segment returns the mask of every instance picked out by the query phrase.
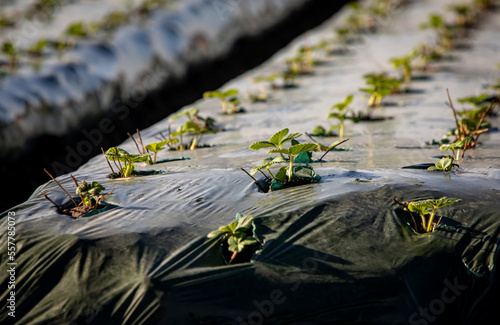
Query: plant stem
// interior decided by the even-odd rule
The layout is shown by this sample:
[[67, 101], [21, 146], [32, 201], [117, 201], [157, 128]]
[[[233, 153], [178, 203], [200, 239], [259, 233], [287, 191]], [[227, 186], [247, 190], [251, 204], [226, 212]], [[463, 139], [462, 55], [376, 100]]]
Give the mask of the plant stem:
[[132, 161], [130, 160], [128, 161], [127, 162], [125, 166], [125, 173], [124, 177], [128, 177], [132, 174], [133, 170], [132, 166], [134, 166]]
[[[263, 172], [261, 171], [263, 170], [259, 170], [259, 173], [260, 171], [262, 175], [268, 180], [269, 180], [269, 177]], [[271, 172], [268, 170], [268, 172], [269, 172], [271, 176], [273, 176]]]
[[452, 109], [456, 125], [459, 134], [460, 139], [463, 135], [463, 130], [462, 125], [458, 120], [457, 113], [453, 105], [449, 91], [448, 87], [446, 90], [448, 99], [450, 106], [451, 110]]
[[321, 162], [325, 155], [336, 147], [345, 142], [351, 139], [349, 138], [347, 138], [337, 144], [333, 146], [332, 146], [323, 154], [319, 160]]
[[72, 197], [59, 183], [44, 167], [44, 170], [58, 186], [62, 189], [75, 205], [75, 206], [79, 206], [78, 205], [74, 199]]
[[422, 227], [425, 232], [426, 228], [426, 222], [424, 214], [419, 212], [420, 218], [421, 216], [422, 223]]
[[142, 137], [138, 128], [137, 127], [136, 131], [139, 137], [140, 143], [142, 147], [143, 150], [142, 153], [146, 153], [147, 151], [144, 146], [143, 143]]
[[137, 143], [134, 137], [128, 132], [127, 131], [127, 135], [132, 139], [135, 144], [139, 154], [141, 154], [141, 152]]
[[[78, 188], [78, 186], [79, 186], [77, 181], [74, 176], [70, 174], [70, 175], [73, 180], [75, 184], [76, 188]], [[81, 198], [83, 204], [84, 199], [82, 194], [80, 193], [79, 192], [80, 199]]]
[[103, 147], [101, 147], [101, 150], [108, 164], [108, 165], [110, 168], [112, 172], [112, 174], [116, 174], [115, 173], [111, 165], [110, 164], [108, 159], [103, 149]]
[[221, 100], [221, 104], [222, 108], [224, 114], [227, 114], [227, 102], [225, 100]]
[[[486, 116], [492, 108], [494, 103], [495, 103], [495, 100], [491, 101], [489, 106], [487, 110], [483, 113], [476, 127], [475, 131], [477, 132], [479, 129]], [[477, 141], [481, 133], [477, 133], [475, 138], [474, 141], [474, 146]], [[466, 145], [465, 148], [467, 147]]]
[[368, 102], [369, 107], [375, 107], [376, 95], [374, 94], [372, 94], [369, 99], [369, 104]]
[[[266, 169], [269, 173], [273, 180], [274, 178], [275, 180], [275, 177], [270, 170], [270, 168], [266, 168]], [[265, 174], [261, 171], [264, 176], [266, 176], [267, 179], [269, 179]]]
[[292, 176], [292, 172], [294, 156], [293, 155], [289, 155], [289, 173], [288, 182], [291, 182]]
[[428, 224], [427, 227], [426, 232], [430, 232], [431, 230], [432, 222], [434, 218], [435, 214], [437, 210], [438, 209], [433, 209], [433, 210], [430, 217], [429, 218]]
[[252, 178], [252, 179], [262, 192], [266, 192], [262, 187], [259, 182], [244, 169], [243, 168], [239, 168], [243, 171], [251, 178]]
[[58, 205], [53, 201], [43, 192], [40, 193], [49, 201], [57, 208], [60, 210], [62, 210], [62, 207]]
[[190, 150], [192, 150], [196, 149], [196, 147], [198, 139], [199, 134], [196, 134], [194, 138], [191, 145]]
[[122, 174], [123, 177], [124, 173], [124, 172], [122, 167], [120, 161], [118, 153], [117, 147], [114, 147], [116, 156], [117, 158], [120, 171]]
[[230, 260], [228, 264], [231, 264], [236, 257], [238, 252], [234, 251], [236, 252], [233, 252], [233, 253]]
[[342, 138], [343, 138], [344, 130], [344, 120], [340, 120], [340, 124], [339, 137]]
[[156, 164], [157, 152], [158, 151], [154, 151], [153, 160], [153, 164]]
[[305, 132], [305, 135], [311, 139], [314, 143], [318, 145], [318, 143], [309, 133]]

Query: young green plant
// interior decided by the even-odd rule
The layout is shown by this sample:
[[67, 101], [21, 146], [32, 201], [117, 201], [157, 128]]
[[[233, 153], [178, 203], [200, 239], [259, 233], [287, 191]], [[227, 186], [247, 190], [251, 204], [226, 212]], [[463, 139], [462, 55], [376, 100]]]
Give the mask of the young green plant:
[[446, 155], [447, 156], [441, 158], [437, 163], [436, 161], [435, 166], [430, 167], [426, 170], [433, 171], [440, 171], [447, 172], [451, 171], [454, 167], [459, 165], [454, 164], [454, 159], [452, 156]]
[[[146, 162], [151, 155], [150, 153], [140, 154], [131, 154], [124, 150], [116, 147], [112, 147], [107, 150], [105, 154], [106, 158], [113, 161], [116, 166], [116, 161], [118, 162], [118, 166], [119, 172], [121, 177], [130, 177], [134, 171], [137, 166], [133, 163]], [[122, 167], [120, 162], [124, 162], [124, 166]], [[114, 172], [110, 165], [110, 167], [113, 173]]]
[[432, 29], [435, 31], [438, 41], [438, 45], [442, 47], [445, 50], [451, 50], [454, 45], [454, 36], [450, 28], [446, 24], [442, 16], [438, 14], [431, 14], [429, 17], [428, 22], [420, 25], [420, 29]]
[[[219, 91], [207, 91], [203, 93], [203, 98], [207, 99], [212, 98], [216, 98], [220, 101], [222, 108], [224, 114], [228, 114], [229, 112], [228, 108], [230, 100], [234, 97], [236, 97], [239, 93], [240, 92], [236, 89], [230, 89], [228, 90], [223, 92]], [[231, 111], [231, 113], [236, 113], [236, 111]]]
[[[459, 119], [459, 113], [455, 110], [448, 88], [447, 90], [447, 94], [449, 105], [452, 110], [456, 126], [456, 129], [450, 132], [450, 135], [455, 135], [454, 143], [442, 150], [446, 150], [463, 149], [462, 157], [466, 150], [475, 147], [480, 135], [488, 130], [488, 128], [484, 127], [483, 123], [491, 110], [499, 102], [493, 99], [486, 110], [482, 109], [480, 113], [475, 117], [471, 119], [467, 117]], [[457, 156], [454, 157], [458, 160]], [[454, 147], [450, 146], [454, 144]]]
[[153, 156], [152, 161], [150, 159], [151, 164], [156, 164], [157, 158], [157, 153], [165, 149], [165, 145], [169, 144], [170, 143], [176, 143], [180, 140], [176, 139], [169, 139], [158, 142], [154, 142], [147, 145], [145, 147], [146, 150], [153, 152]]
[[258, 240], [253, 235], [253, 230], [252, 232], [254, 217], [251, 215], [247, 215], [243, 216], [238, 213], [235, 221], [225, 226], [220, 227], [219, 229], [211, 232], [207, 235], [207, 238], [214, 239], [220, 239], [227, 242], [228, 246], [228, 249], [232, 254], [228, 264], [232, 264], [238, 254], [242, 252], [245, 248], [250, 247], [257, 248], [259, 244]]
[[[353, 115], [353, 111], [349, 107], [349, 105], [352, 101], [354, 97], [353, 95], [348, 95], [343, 102], [334, 105], [330, 108], [330, 112], [327, 117], [328, 119], [333, 118], [338, 119], [340, 123], [339, 128], [339, 137], [343, 139], [344, 133], [344, 125], [346, 119], [350, 119], [356, 121]], [[351, 113], [351, 116], [347, 115]]]
[[427, 233], [431, 232], [439, 225], [441, 218], [435, 223], [433, 222], [435, 217], [436, 213], [439, 209], [449, 205], [457, 203], [461, 201], [461, 199], [453, 198], [443, 197], [439, 199], [431, 199], [423, 200], [408, 202], [406, 210], [412, 213], [418, 213], [421, 219], [421, 226], [423, 231]]
[[80, 195], [84, 206], [88, 206], [97, 209], [100, 201], [104, 196], [99, 194], [106, 189], [97, 182], [93, 182], [87, 183], [84, 181], [82, 181], [81, 185], [78, 186], [76, 190], [76, 194]]
[[2, 45], [2, 53], [8, 57], [10, 61], [9, 64], [9, 69], [14, 70], [17, 66], [20, 54], [20, 50], [17, 49], [11, 41], [4, 41]]
[[395, 57], [390, 60], [393, 65], [394, 69], [398, 71], [402, 74], [403, 78], [402, 79], [406, 82], [411, 82], [412, 78], [412, 57], [409, 55], [405, 56], [399, 57]]
[[366, 88], [360, 88], [360, 91], [370, 94], [370, 96], [368, 104], [369, 108], [374, 108], [380, 106], [382, 99], [386, 96], [392, 93], [398, 92], [401, 82], [394, 78], [387, 77], [384, 72], [379, 74], [367, 74], [363, 76], [366, 80], [366, 84], [372, 87]]
[[114, 189], [104, 195], [100, 193], [106, 189], [103, 186], [96, 182], [87, 183], [84, 181], [79, 185], [77, 180], [71, 175], [70, 175], [76, 187], [76, 193], [81, 197], [81, 202], [77, 203], [76, 201], [56, 179], [45, 169], [44, 170], [50, 177], [63, 191], [67, 195], [74, 205], [72, 208], [65, 208], [57, 204], [42, 191], [43, 196], [56, 207], [59, 213], [72, 216], [76, 218], [82, 216], [91, 211], [98, 209], [103, 198], [111, 194]]
[[[289, 165], [280, 169], [280, 170], [275, 177], [284, 183], [292, 181], [294, 157], [303, 152], [312, 151], [316, 149], [317, 145], [312, 143], [294, 144], [288, 148], [283, 147], [288, 142], [293, 140], [301, 136], [301, 133], [294, 133], [288, 134], [290, 129], [286, 128], [274, 134], [268, 141], [262, 141], [251, 144], [249, 148], [252, 150], [258, 150], [266, 148], [273, 148], [267, 152], [272, 155], [274, 153], [279, 154], [285, 160], [284, 155], [288, 156]], [[286, 173], [286, 178], [282, 177]], [[278, 178], [279, 174], [280, 178]]]

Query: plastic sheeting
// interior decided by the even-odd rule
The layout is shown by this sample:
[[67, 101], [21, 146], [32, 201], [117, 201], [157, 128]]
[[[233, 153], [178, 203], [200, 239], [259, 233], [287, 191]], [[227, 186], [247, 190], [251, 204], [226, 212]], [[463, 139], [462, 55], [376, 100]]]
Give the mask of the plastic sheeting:
[[[132, 182], [121, 181], [126, 189], [112, 199], [118, 207], [92, 217], [75, 219], [57, 214], [37, 192], [32, 200], [13, 210], [18, 221], [17, 234], [16, 322], [23, 323], [201, 324], [262, 324], [301, 324], [336, 323], [369, 324], [418, 324], [426, 317], [421, 308], [440, 324], [452, 323], [477, 324], [498, 313], [498, 271], [497, 264], [500, 224], [499, 180], [486, 175], [458, 177], [442, 182], [442, 175], [423, 171], [399, 172], [376, 170], [356, 172], [336, 168], [319, 170], [324, 182], [263, 194], [239, 170], [231, 170], [152, 176]], [[234, 220], [235, 210], [256, 215], [256, 235], [264, 244], [251, 263], [226, 265], [220, 253], [220, 242], [206, 239], [207, 233]], [[397, 217], [403, 211], [391, 198], [410, 200], [444, 195], [462, 198], [462, 202], [442, 211], [442, 225], [431, 234], [416, 235]], [[0, 287], [7, 288], [8, 276], [2, 271]], [[49, 193], [56, 192], [55, 184], [49, 183], [43, 190]], [[2, 291], [2, 310], [6, 310], [6, 293]], [[145, 196], [142, 181], [152, 186]], [[2, 324], [10, 318], [2, 312]], [[5, 233], [2, 237], [2, 250], [6, 245]], [[356, 179], [372, 179], [368, 182], [355, 182]], [[2, 253], [2, 266], [6, 263], [6, 255]]]
[[[313, 75], [300, 79], [300, 87], [272, 93], [273, 101], [245, 106], [248, 113], [221, 117], [217, 101], [196, 102], [202, 116], [211, 115], [225, 131], [208, 136], [202, 141], [215, 146], [181, 153], [191, 159], [138, 167], [139, 171], [162, 170], [163, 174], [125, 179], [106, 179], [109, 170], [103, 156], [93, 158], [73, 174], [80, 180], [98, 181], [108, 190], [117, 187], [106, 200], [117, 207], [96, 215], [77, 219], [59, 215], [40, 193], [45, 192], [60, 205], [69, 201], [52, 181], [41, 186], [28, 201], [9, 210], [16, 219], [16, 322], [39, 324], [301, 324], [476, 324], [499, 318], [500, 301], [498, 259], [500, 236], [500, 164], [498, 158], [499, 132], [482, 134], [479, 148], [467, 152], [458, 169], [445, 173], [400, 167], [433, 162], [442, 152], [423, 143], [444, 133], [455, 123], [444, 102], [445, 87], [449, 87], [453, 96], [472, 95], [477, 79], [490, 70], [482, 63], [497, 64], [497, 11], [475, 35], [472, 49], [466, 52], [455, 52], [457, 61], [444, 63], [443, 70], [431, 75], [433, 79], [410, 84], [421, 91], [390, 98], [402, 105], [382, 108], [378, 113], [394, 118], [383, 121], [345, 125], [351, 140], [342, 146], [351, 150], [328, 153], [324, 162], [310, 164], [323, 181], [263, 194], [238, 167], [252, 168], [267, 154], [247, 149], [252, 142], [265, 139], [286, 126], [293, 132], [305, 132], [324, 122], [328, 108], [362, 85], [360, 75], [372, 71], [371, 58], [383, 63], [396, 53], [403, 52], [426, 36], [415, 32], [426, 14], [445, 8], [448, 3], [426, 2], [423, 7], [416, 4], [395, 15], [381, 32], [365, 39], [364, 48], [351, 57], [326, 57]], [[226, 265], [220, 253], [220, 243], [206, 238], [207, 233], [233, 221], [236, 213], [255, 215], [256, 235], [263, 244], [250, 263]], [[407, 201], [445, 196], [459, 198], [463, 201], [439, 210], [441, 225], [431, 234], [415, 235], [401, 217], [406, 213], [392, 200]], [[302, 44], [300, 39], [250, 75], [273, 73]], [[7, 313], [9, 273], [0, 272], [1, 323], [13, 322]], [[0, 265], [7, 265], [8, 211], [1, 215]], [[147, 144], [169, 125], [167, 119], [140, 133]], [[309, 40], [331, 35], [331, 29], [338, 20], [334, 19], [320, 29], [308, 34]], [[225, 86], [249, 90], [252, 86], [242, 76]], [[74, 186], [67, 174], [57, 179], [69, 190]], [[352, 106], [362, 110], [367, 100], [357, 95]], [[179, 157], [179, 152], [159, 152], [158, 159]], [[128, 140], [119, 146], [133, 153], [135, 145]], [[393, 30], [403, 33], [395, 37]], [[498, 117], [490, 121], [498, 125]]]

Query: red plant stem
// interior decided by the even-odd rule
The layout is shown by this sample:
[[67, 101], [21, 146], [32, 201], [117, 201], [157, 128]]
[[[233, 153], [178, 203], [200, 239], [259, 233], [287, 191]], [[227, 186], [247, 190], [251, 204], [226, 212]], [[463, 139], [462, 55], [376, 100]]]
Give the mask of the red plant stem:
[[464, 136], [463, 135], [463, 130], [461, 122], [460, 124], [457, 117], [457, 113], [453, 105], [449, 91], [448, 87], [446, 90], [448, 99], [449, 100], [450, 108], [452, 109], [456, 125], [459, 132], [460, 137]]
[[140, 150], [136, 140], [128, 131], [127, 134], [131, 139], [132, 139], [135, 144], [139, 154], [143, 153], [140, 151], [142, 150]]
[[[116, 156], [117, 158], [118, 163], [120, 172], [122, 173], [122, 178], [124, 175], [123, 168], [122, 168], [119, 158], [118, 152], [116, 147], [114, 147]], [[116, 166], [116, 161], [115, 164]]]
[[62, 207], [58, 205], [53, 201], [43, 192], [40, 193], [49, 201], [57, 208], [60, 210], [62, 210]]
[[101, 150], [108, 164], [108, 165], [110, 168], [113, 174], [115, 174], [115, 173], [111, 165], [110, 164], [108, 159], [103, 149], [103, 147], [101, 147]]
[[78, 205], [76, 202], [71, 196], [57, 181], [44, 167], [44, 170], [58, 186], [62, 189], [75, 205], [75, 206], [79, 206]]
[[[78, 186], [79, 186], [77, 181], [73, 175], [71, 173], [70, 175], [73, 180], [75, 184], [76, 188], [78, 188]], [[80, 192], [79, 195], [82, 201], [81, 203], [83, 203], [84, 199], [82, 194]]]
[[234, 251], [229, 262], [229, 264], [231, 264], [237, 255], [237, 254], [236, 250], [235, 253]]
[[348, 138], [344, 139], [344, 140], [340, 142], [336, 145], [328, 149], [322, 156], [319, 160], [321, 162], [325, 155], [333, 149], [343, 143], [351, 139], [349, 138]]
[[258, 171], [261, 172], [264, 177], [268, 180], [271, 179], [261, 170]]
[[144, 146], [143, 143], [142, 137], [138, 128], [136, 130], [140, 140], [140, 144], [141, 144], [143, 150], [142, 153], [146, 153], [147, 151]]
[[[484, 120], [484, 119], [491, 109], [492, 108], [495, 101], [492, 101], [489, 106], [487, 110], [485, 111], [481, 117], [481, 118], [478, 123], [475, 130], [477, 132], [479, 129], [481, 125]], [[477, 137], [474, 139], [474, 144], [476, 143], [481, 133], [479, 133], [475, 136]]]
[[246, 171], [245, 169], [241, 168], [239, 168], [243, 171], [249, 176], [262, 191], [262, 192], [266, 192], [265, 191], [257, 180]]

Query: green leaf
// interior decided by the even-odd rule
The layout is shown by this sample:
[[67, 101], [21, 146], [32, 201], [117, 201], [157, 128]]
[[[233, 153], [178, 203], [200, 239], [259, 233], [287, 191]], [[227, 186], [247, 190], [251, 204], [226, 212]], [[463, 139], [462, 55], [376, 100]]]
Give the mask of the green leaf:
[[92, 206], [92, 201], [90, 196], [85, 196], [87, 197], [84, 197], [83, 201], [83, 205], [86, 206], [90, 206], [88, 207]]
[[296, 138], [300, 137], [303, 134], [299, 133], [291, 133], [293, 134], [289, 134], [286, 138], [282, 139], [281, 143], [279, 144], [281, 145], [285, 144], [287, 142], [292, 140], [292, 141]]
[[409, 202], [408, 206], [408, 210], [411, 212], [415, 212], [419, 213], [423, 215], [430, 213], [432, 210], [432, 204], [428, 201], [430, 200], [422, 200], [418, 201], [415, 201]]
[[267, 152], [267, 154], [277, 153], [282, 154], [290, 155], [290, 151], [289, 153], [288, 149], [284, 148], [274, 148], [276, 149], [272, 149]]
[[197, 115], [199, 111], [197, 107], [190, 107], [190, 108], [180, 111], [174, 114], [170, 117], [168, 121], [171, 122], [172, 122], [182, 117], [192, 118], [192, 117]]
[[453, 204], [460, 202], [461, 202], [461, 199], [453, 198], [443, 197], [434, 201], [434, 207], [437, 209]]
[[288, 167], [287, 166], [283, 166], [285, 167], [280, 168], [280, 170], [276, 173], [275, 178], [281, 182], [286, 184], [287, 178], [286, 172]]
[[278, 157], [274, 157], [272, 160], [273, 164], [278, 163], [283, 163], [287, 161], [281, 156], [276, 156]]
[[376, 92], [376, 89], [374, 88], [359, 88], [360, 91], [372, 94]]
[[247, 237], [245, 233], [238, 233], [228, 238], [228, 246], [229, 244], [228, 250], [232, 252], [241, 252], [245, 247], [244, 240], [245, 242], [246, 237]]
[[300, 144], [292, 146], [288, 149], [290, 155], [291, 155], [295, 156], [302, 152], [311, 151], [312, 151], [317, 149], [317, 145], [312, 143], [303, 143], [305, 144]]
[[156, 143], [152, 143], [145, 146], [145, 150], [146, 149], [150, 151], [156, 152], [161, 150], [158, 145], [158, 143], [154, 142]]
[[106, 155], [107, 158], [114, 161], [117, 160], [124, 162], [129, 161], [131, 156], [128, 152], [122, 149], [114, 147], [107, 149], [105, 156]]
[[453, 167], [453, 158], [452, 158], [448, 156], [446, 157], [444, 157], [438, 161], [435, 165], [436, 168], [443, 171], [451, 171]]
[[238, 95], [239, 91], [236, 89], [230, 89], [222, 93], [222, 96], [225, 98], [234, 96]]
[[321, 181], [322, 177], [317, 174], [316, 173], [312, 167], [308, 166], [293, 166], [293, 172], [292, 177], [293, 179], [300, 178], [308, 179], [311, 183], [313, 182], [317, 182]]
[[271, 159], [265, 159], [262, 163], [257, 166], [252, 168], [250, 172], [250, 175], [255, 175], [259, 170], [266, 169], [273, 164]]
[[207, 235], [207, 238], [217, 238], [221, 237], [225, 234], [227, 233], [225, 231], [217, 230], [216, 230], [211, 232]]
[[312, 135], [315, 136], [326, 136], [327, 134], [325, 128], [320, 125], [319, 125], [315, 127], [314, 127], [312, 131]]
[[332, 106], [331, 109], [336, 109], [340, 111], [342, 111], [346, 108], [348, 107], [348, 106], [352, 101], [354, 97], [353, 95], [348, 95], [344, 101], [345, 102], [339, 103], [337, 104]]
[[199, 125], [192, 121], [186, 121], [184, 125], [185, 130], [190, 133], [194, 133], [197, 134], [201, 132], [201, 129]]
[[251, 228], [252, 227], [254, 218], [253, 215], [240, 216], [242, 215], [240, 214], [239, 213], [240, 217], [238, 219], [238, 223], [236, 228], [234, 232], [236, 233], [239, 232], [244, 232]]
[[135, 163], [139, 162], [143, 162], [148, 160], [148, 158], [153, 154], [149, 153], [144, 153], [146, 154], [134, 154], [130, 155], [131, 161]]
[[253, 168], [252, 168], [250, 173], [252, 176], [256, 174], [259, 170], [266, 169], [272, 165], [277, 163], [281, 163], [285, 162], [285, 160], [282, 156], [278, 156], [272, 159], [270, 158], [267, 158], [259, 165]]
[[218, 91], [207, 91], [203, 93], [203, 98], [207, 99], [210, 98], [221, 98], [223, 99], [224, 97], [222, 93]]
[[339, 145], [345, 142], [342, 141], [336, 141], [329, 145], [326, 150], [331, 150], [335, 148]]
[[330, 113], [327, 117], [327, 119], [334, 118], [341, 120], [345, 119], [346, 115], [345, 113], [337, 113], [333, 112], [335, 113]]
[[269, 143], [271, 143], [275, 145], [276, 146], [280, 146], [281, 144], [282, 139], [288, 134], [289, 130], [290, 129], [286, 128], [276, 133], [269, 139]]
[[220, 231], [224, 231], [226, 233], [233, 234], [238, 224], [238, 222], [236, 221], [233, 222], [225, 226], [220, 227], [219, 229]]
[[249, 246], [254, 245], [259, 243], [257, 239], [254, 237], [246, 237], [246, 239], [245, 239], [240, 243], [243, 244], [245, 246]]
[[265, 148], [274, 147], [276, 146], [272, 143], [265, 141], [261, 141], [263, 142], [258, 142], [254, 143], [249, 146], [249, 149], [254, 150], [259, 150]]
[[312, 152], [308, 151], [300, 153], [296, 156], [294, 162], [297, 163], [312, 163]]

